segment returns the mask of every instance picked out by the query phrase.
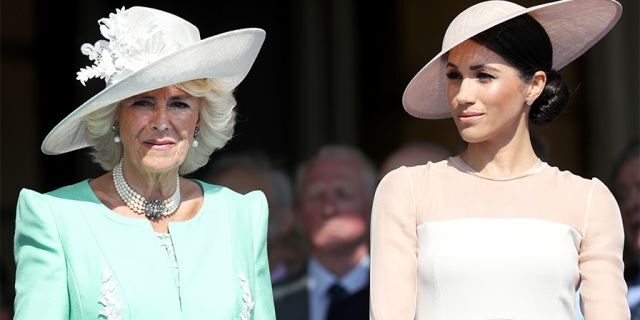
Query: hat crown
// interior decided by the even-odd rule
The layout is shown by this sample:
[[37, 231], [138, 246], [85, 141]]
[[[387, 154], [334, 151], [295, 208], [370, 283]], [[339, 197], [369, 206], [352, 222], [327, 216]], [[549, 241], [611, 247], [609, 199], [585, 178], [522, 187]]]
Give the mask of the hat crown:
[[514, 16], [526, 11], [526, 8], [508, 1], [493, 0], [495, 1], [487, 1], [479, 3], [468, 8], [455, 17], [448, 27], [443, 40], [442, 47], [442, 51], [447, 51], [466, 40], [477, 34], [479, 30], [485, 30], [488, 24], [494, 24], [494, 21], [512, 15]]
[[200, 36], [198, 28], [186, 20], [167, 12], [155, 9], [143, 7], [130, 7], [126, 12], [125, 18], [130, 28], [128, 31], [132, 37], [143, 40], [150, 30], [159, 34], [163, 37], [162, 40], [180, 47], [183, 47], [196, 42], [200, 40]]
[[190, 45], [200, 40], [199, 30], [189, 22], [175, 15], [159, 10], [142, 7], [133, 7], [129, 9], [118, 9], [107, 18], [98, 20], [101, 33], [107, 40], [99, 40], [93, 45], [86, 43], [82, 45], [81, 52], [94, 61], [94, 65], [81, 69], [78, 73], [78, 78], [82, 83], [91, 78], [104, 78], [108, 86], [118, 82], [130, 74], [164, 57]]

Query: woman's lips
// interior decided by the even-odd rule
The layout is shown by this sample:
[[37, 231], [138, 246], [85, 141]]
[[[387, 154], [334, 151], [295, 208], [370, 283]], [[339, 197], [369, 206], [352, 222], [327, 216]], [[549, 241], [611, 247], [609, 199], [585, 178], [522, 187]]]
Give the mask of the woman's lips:
[[149, 141], [144, 141], [144, 145], [149, 148], [152, 149], [161, 150], [171, 148], [176, 143], [170, 140], [147, 140]]
[[476, 112], [463, 112], [457, 116], [460, 122], [463, 123], [470, 123], [475, 121], [479, 119], [484, 116], [484, 113]]

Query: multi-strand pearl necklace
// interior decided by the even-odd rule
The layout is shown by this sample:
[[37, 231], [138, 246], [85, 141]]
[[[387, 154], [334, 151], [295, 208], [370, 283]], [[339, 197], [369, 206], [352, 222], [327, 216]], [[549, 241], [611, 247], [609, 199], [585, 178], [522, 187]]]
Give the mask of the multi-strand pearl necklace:
[[138, 214], [144, 214], [148, 220], [156, 220], [162, 217], [171, 215], [178, 207], [180, 203], [180, 188], [179, 177], [176, 173], [176, 189], [173, 195], [164, 201], [158, 200], [146, 200], [146, 198], [132, 189], [125, 180], [122, 171], [122, 159], [115, 167], [113, 170], [113, 177], [114, 185], [119, 196], [132, 211]]

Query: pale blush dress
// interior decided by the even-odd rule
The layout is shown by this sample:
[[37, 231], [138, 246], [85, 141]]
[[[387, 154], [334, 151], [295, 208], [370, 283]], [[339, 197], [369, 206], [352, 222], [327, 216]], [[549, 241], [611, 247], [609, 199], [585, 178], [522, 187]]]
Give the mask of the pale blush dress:
[[372, 214], [371, 247], [371, 318], [376, 320], [393, 319], [458, 320], [488, 319], [547, 320], [575, 320], [576, 289], [580, 288], [582, 310], [586, 320], [629, 320], [622, 261], [623, 233], [621, 218], [616, 201], [603, 183], [596, 179], [587, 180], [542, 162], [516, 176], [496, 179], [482, 175], [469, 167], [457, 156], [444, 161], [413, 167], [403, 167], [389, 173], [381, 182], [376, 192]]

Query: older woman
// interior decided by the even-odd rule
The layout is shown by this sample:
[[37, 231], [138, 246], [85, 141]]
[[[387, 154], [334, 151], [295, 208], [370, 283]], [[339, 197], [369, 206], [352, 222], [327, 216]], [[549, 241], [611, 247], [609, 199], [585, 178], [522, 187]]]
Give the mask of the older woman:
[[445, 34], [442, 51], [415, 76], [403, 95], [404, 108], [415, 117], [431, 119], [452, 117], [460, 136], [468, 145], [460, 155], [439, 162], [413, 167], [402, 167], [388, 174], [381, 182], [375, 196], [372, 221], [371, 288], [371, 315], [373, 319], [519, 319], [575, 320], [575, 291], [579, 287], [582, 310], [587, 320], [611, 319], [620, 320], [629, 318], [622, 264], [623, 231], [619, 210], [611, 193], [599, 179], [586, 179], [551, 166], [538, 158], [531, 144], [530, 125], [550, 123], [568, 102], [568, 92], [557, 70], [568, 64], [603, 37], [621, 16], [621, 6], [613, 0], [564, 0], [528, 8], [506, 1], [486, 1], [470, 7], [455, 18]]
[[15, 255], [17, 267], [15, 319], [254, 319], [274, 319], [274, 314], [266, 251], [267, 204], [261, 191], [240, 195], [228, 189], [180, 177], [206, 164], [211, 153], [225, 144], [233, 133], [235, 100], [231, 92], [247, 74], [264, 40], [264, 30], [242, 29], [200, 40], [198, 29], [178, 16], [150, 8], [134, 7], [120, 10], [99, 22], [104, 39], [80, 48], [95, 64], [80, 71], [77, 78], [83, 82], [91, 78], [105, 78], [107, 87], [74, 111], [54, 128], [44, 140], [42, 149], [45, 154], [58, 154], [88, 146], [92, 147], [94, 160], [109, 172], [95, 179], [87, 180], [44, 194], [29, 190], [22, 190], [18, 203], [15, 240]]

